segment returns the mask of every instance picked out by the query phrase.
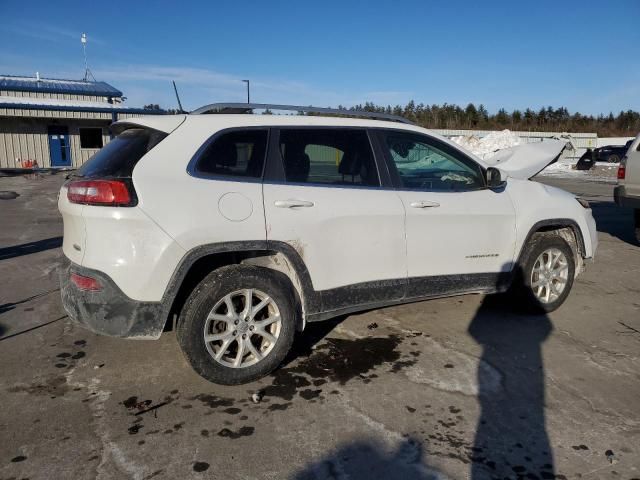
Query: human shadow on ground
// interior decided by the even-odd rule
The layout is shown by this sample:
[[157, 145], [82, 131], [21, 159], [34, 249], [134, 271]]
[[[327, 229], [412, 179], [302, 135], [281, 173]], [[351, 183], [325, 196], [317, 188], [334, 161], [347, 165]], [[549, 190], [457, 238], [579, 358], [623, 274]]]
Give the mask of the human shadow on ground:
[[355, 480], [396, 479], [437, 480], [438, 476], [437, 472], [427, 466], [423, 457], [424, 448], [421, 442], [410, 438], [406, 438], [400, 442], [397, 448], [392, 452], [387, 452], [381, 444], [375, 439], [360, 440], [340, 447], [331, 454], [308, 465], [290, 477], [296, 480], [350, 479]]
[[[472, 461], [471, 480], [502, 478], [530, 478], [543, 479], [564, 478], [556, 475], [552, 453], [545, 422], [545, 403], [544, 368], [541, 349], [543, 343], [554, 328], [546, 314], [514, 315], [514, 300], [504, 295], [486, 296], [469, 325], [469, 333], [483, 348], [477, 376], [478, 384], [478, 399], [481, 411], [475, 435], [474, 446], [475, 456]], [[497, 386], [495, 375], [497, 370], [502, 376]]]

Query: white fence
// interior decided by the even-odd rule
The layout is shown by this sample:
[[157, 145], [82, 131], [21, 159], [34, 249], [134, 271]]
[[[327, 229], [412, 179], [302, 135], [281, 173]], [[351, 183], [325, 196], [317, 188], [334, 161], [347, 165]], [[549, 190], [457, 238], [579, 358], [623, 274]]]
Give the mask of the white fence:
[[636, 137], [603, 137], [597, 139], [597, 146], [599, 147], [611, 145], [625, 145], [627, 141], [634, 139]]

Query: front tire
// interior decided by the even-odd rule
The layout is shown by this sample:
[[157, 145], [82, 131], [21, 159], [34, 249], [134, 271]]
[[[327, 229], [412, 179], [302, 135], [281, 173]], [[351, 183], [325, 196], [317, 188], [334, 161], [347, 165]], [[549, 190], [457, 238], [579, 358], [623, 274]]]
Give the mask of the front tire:
[[634, 216], [635, 234], [636, 240], [640, 245], [640, 209], [635, 209], [634, 212]]
[[265, 376], [279, 366], [291, 348], [295, 333], [296, 313], [294, 296], [288, 278], [280, 272], [258, 267], [233, 265], [221, 268], [208, 275], [195, 289], [187, 300], [177, 330], [177, 339], [186, 359], [198, 374], [211, 382], [226, 385], [236, 385], [250, 382]]
[[611, 163], [618, 163], [620, 162], [620, 158], [618, 155], [614, 154], [613, 154], [608, 157], [608, 162]]
[[550, 232], [546, 233], [541, 232], [533, 235], [524, 249], [521, 261], [519, 265], [516, 281], [514, 288], [525, 309], [537, 312], [552, 312], [561, 306], [568, 296], [572, 287], [575, 275], [575, 259], [573, 250], [566, 240], [560, 236]]

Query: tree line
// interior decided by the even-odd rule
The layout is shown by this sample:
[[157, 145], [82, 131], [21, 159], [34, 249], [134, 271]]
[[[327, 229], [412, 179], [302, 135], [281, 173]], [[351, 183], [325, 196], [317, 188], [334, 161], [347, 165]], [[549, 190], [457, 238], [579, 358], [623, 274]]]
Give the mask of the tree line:
[[[626, 137], [636, 136], [640, 131], [640, 113], [632, 110], [622, 111], [617, 114], [584, 115], [578, 112], [571, 113], [564, 107], [554, 108], [550, 106], [535, 110], [528, 108], [524, 111], [516, 110], [509, 112], [502, 108], [495, 113], [489, 113], [483, 104], [477, 106], [471, 102], [464, 108], [454, 104], [433, 105], [417, 104], [412, 100], [405, 105], [387, 106], [377, 105], [371, 102], [350, 107], [338, 106], [338, 109], [347, 111], [364, 111], [391, 114], [401, 116], [425, 128], [440, 129], [462, 129], [532, 131], [583, 132], [596, 133], [601, 137], [617, 136]], [[150, 104], [143, 108], [159, 108], [158, 104]], [[166, 110], [167, 113], [180, 113], [175, 110]], [[273, 113], [267, 110], [266, 114]]]
[[507, 129], [521, 131], [590, 132], [602, 137], [615, 136], [636, 136], [640, 131], [640, 113], [632, 110], [622, 111], [617, 114], [584, 115], [578, 112], [572, 114], [564, 107], [554, 108], [550, 106], [545, 108], [507, 111], [503, 107], [491, 115], [481, 103], [478, 107], [471, 102], [464, 108], [454, 104], [428, 105], [411, 101], [407, 105], [381, 106], [370, 102], [348, 108], [338, 107], [347, 110], [356, 110], [392, 114], [404, 117], [425, 128], [442, 129], [464, 129], [497, 130]]

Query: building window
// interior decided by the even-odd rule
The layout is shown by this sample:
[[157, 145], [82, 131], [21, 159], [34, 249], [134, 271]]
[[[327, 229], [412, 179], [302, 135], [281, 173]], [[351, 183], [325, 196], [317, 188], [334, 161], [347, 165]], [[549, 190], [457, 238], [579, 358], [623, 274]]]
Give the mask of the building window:
[[80, 144], [81, 148], [86, 149], [98, 149], [103, 147], [102, 128], [79, 128], [80, 136]]

